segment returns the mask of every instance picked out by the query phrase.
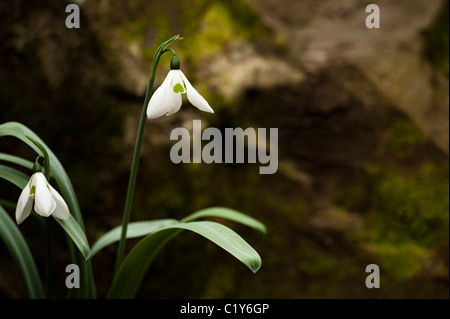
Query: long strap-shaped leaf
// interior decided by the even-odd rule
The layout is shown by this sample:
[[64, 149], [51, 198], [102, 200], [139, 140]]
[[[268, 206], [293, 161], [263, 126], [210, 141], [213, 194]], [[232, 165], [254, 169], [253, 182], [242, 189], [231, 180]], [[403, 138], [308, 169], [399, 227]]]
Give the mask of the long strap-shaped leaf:
[[90, 255], [90, 248], [85, 234], [78, 223], [71, 214], [68, 219], [64, 220], [58, 219], [59, 218], [54, 218], [62, 227], [65, 231], [70, 237], [78, 248], [86, 261]]
[[[148, 235], [166, 227], [175, 224], [179, 222], [174, 219], [160, 219], [162, 220], [143, 221], [137, 222], [133, 222], [128, 224], [126, 237], [127, 239], [140, 237]], [[91, 258], [101, 250], [107, 246], [111, 244], [120, 240], [122, 226], [118, 226], [101, 236], [94, 244], [91, 249], [90, 258]]]
[[[55, 179], [72, 215], [79, 225], [81, 230], [84, 232], [84, 226], [82, 217], [76, 195], [71, 182], [61, 163], [56, 156], [40, 138], [32, 131], [27, 127], [20, 123], [16, 122], [10, 122], [0, 125], [0, 137], [6, 136], [10, 136], [18, 138], [28, 145], [38, 153], [42, 155], [38, 147], [30, 140], [25, 136], [29, 136], [43, 146], [49, 155], [51, 163], [52, 175]], [[76, 295], [81, 298], [95, 298], [96, 294], [91, 263], [85, 261], [86, 257], [75, 254], [73, 257], [75, 263], [80, 267], [81, 285], [80, 289], [73, 290]], [[74, 251], [71, 246], [69, 250]], [[73, 245], [70, 241], [68, 245]]]
[[2, 238], [11, 254], [17, 266], [25, 287], [27, 293], [29, 297], [35, 299], [40, 298], [44, 298], [44, 294], [41, 283], [38, 271], [31, 253], [27, 244], [19, 229], [12, 220], [2, 206], [0, 206], [0, 237]]
[[0, 165], [0, 178], [4, 179], [8, 181], [22, 189], [25, 187], [28, 182], [29, 178], [28, 176], [21, 172], [15, 169], [8, 167], [9, 166]]
[[226, 219], [234, 221], [242, 224], [257, 230], [265, 234], [268, 232], [265, 225], [252, 217], [232, 209], [224, 207], [212, 207], [210, 208], [202, 209], [188, 216], [181, 220], [181, 222], [189, 222], [201, 218], [210, 217], [217, 218], [217, 217]]
[[132, 249], [123, 262], [115, 278], [108, 294], [108, 298], [133, 298], [137, 292], [140, 285], [144, 277], [154, 258], [161, 248], [173, 237], [183, 230], [190, 230], [210, 240], [227, 251], [243, 263], [255, 273], [261, 266], [261, 259], [259, 255], [245, 240], [232, 230], [225, 226], [218, 223], [206, 221], [201, 222], [179, 223], [164, 228], [148, 236], [142, 240]]
[[20, 157], [4, 153], [0, 153], [0, 161], [4, 161], [16, 164], [20, 166], [22, 166], [31, 170], [33, 167], [33, 162], [26, 160]]
[[[217, 218], [217, 217], [234, 221], [260, 231], [266, 234], [266, 228], [264, 224], [253, 218], [245, 214], [239, 212], [235, 210], [223, 207], [211, 207], [196, 212], [181, 220], [181, 222], [189, 222], [197, 219], [206, 217]], [[162, 220], [142, 221], [129, 223], [126, 236], [127, 239], [140, 237], [148, 235], [178, 222], [176, 219], [163, 219]], [[102, 235], [92, 246], [90, 257], [91, 258], [101, 250], [112, 243], [119, 241], [121, 233], [121, 226], [119, 226]]]

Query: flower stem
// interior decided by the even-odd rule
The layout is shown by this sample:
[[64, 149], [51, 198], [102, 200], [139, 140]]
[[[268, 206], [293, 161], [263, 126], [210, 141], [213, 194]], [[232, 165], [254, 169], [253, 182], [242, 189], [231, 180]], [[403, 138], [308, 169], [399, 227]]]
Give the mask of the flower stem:
[[[49, 180], [50, 182], [50, 159], [48, 153], [45, 148], [39, 142], [27, 135], [24, 136], [31, 141], [33, 143], [40, 149], [43, 154], [44, 159], [44, 163], [45, 169], [44, 174], [48, 182]], [[37, 163], [39, 158], [39, 156], [36, 160]]]
[[[45, 218], [45, 236], [46, 256], [45, 265], [46, 287], [46, 298], [50, 300], [52, 292], [51, 265], [51, 257], [52, 259], [51, 250], [51, 226], [49, 218]], [[47, 181], [50, 182], [51, 171], [50, 170], [50, 159], [48, 153], [45, 148], [39, 142], [27, 135], [24, 136], [27, 138], [37, 146], [43, 154], [45, 170], [44, 168], [44, 174]], [[38, 163], [41, 156], [38, 156], [35, 165], [33, 168], [34, 169], [41, 166]]]
[[52, 290], [51, 269], [51, 240], [50, 219], [46, 217], [45, 223], [46, 233], [45, 237], [46, 245], [46, 262], [45, 266], [46, 276], [46, 295], [47, 299], [51, 299]]
[[149, 101], [152, 95], [153, 85], [155, 80], [157, 67], [161, 56], [165, 51], [166, 47], [176, 40], [183, 39], [178, 35], [168, 40], [159, 46], [154, 56], [151, 68], [149, 80], [139, 125], [135, 146], [129, 180], [122, 220], [122, 228], [115, 267], [115, 273], [117, 273], [123, 259], [124, 255], [126, 238], [127, 228], [130, 218], [133, 200], [139, 161], [145, 125], [147, 117], [147, 109]]

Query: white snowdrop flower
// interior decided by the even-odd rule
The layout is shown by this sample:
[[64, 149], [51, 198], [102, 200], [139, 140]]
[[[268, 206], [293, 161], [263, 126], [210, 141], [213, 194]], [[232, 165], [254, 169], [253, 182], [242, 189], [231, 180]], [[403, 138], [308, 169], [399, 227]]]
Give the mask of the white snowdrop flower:
[[149, 102], [147, 110], [147, 118], [152, 119], [165, 115], [171, 115], [179, 111], [182, 105], [182, 94], [186, 94], [188, 99], [194, 106], [203, 111], [211, 113], [215, 113], [208, 103], [194, 88], [183, 73], [179, 68], [179, 62], [175, 55], [171, 64], [171, 69], [162, 85], [156, 90]]
[[19, 197], [16, 209], [16, 220], [17, 224], [21, 224], [30, 214], [34, 204], [34, 209], [40, 216], [48, 217], [53, 214], [54, 217], [61, 219], [67, 219], [70, 215], [68, 207], [61, 195], [49, 184], [43, 173], [39, 172], [33, 174]]

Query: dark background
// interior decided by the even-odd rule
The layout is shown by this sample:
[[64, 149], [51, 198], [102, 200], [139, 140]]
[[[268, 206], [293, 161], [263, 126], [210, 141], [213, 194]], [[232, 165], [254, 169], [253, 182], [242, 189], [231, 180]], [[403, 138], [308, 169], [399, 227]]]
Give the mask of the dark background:
[[[173, 45], [182, 64], [183, 71], [216, 112], [212, 115], [201, 112], [187, 102], [176, 115], [147, 121], [132, 219], [181, 218], [197, 210], [211, 206], [224, 206], [240, 210], [266, 223], [269, 232], [265, 236], [238, 224], [226, 223], [252, 244], [261, 256], [264, 264], [256, 275], [218, 248], [194, 234], [184, 233], [167, 245], [154, 263], [137, 297], [144, 298], [448, 298], [449, 226], [448, 110], [449, 38], [449, 1], [402, 0], [354, 1], [281, 0], [95, 1], [80, 1], [81, 29], [65, 28], [67, 1], [1, 1], [0, 7], [0, 122], [19, 121], [37, 133], [59, 157], [75, 186], [91, 245], [103, 233], [120, 224], [134, 142], [154, 51], [160, 43], [178, 33], [185, 39]], [[172, 128], [191, 127], [194, 119], [202, 119], [202, 127], [279, 128], [279, 171], [273, 175], [258, 175], [259, 164], [171, 164], [169, 153], [174, 142], [169, 139]], [[25, 296], [17, 271], [4, 245], [0, 243], [0, 297], [20, 298]], [[92, 259], [99, 297], [104, 297], [111, 281], [117, 246], [111, 245]], [[64, 268], [70, 262], [63, 234], [55, 223], [54, 244], [55, 298], [65, 297]], [[40, 224], [31, 218], [20, 227], [28, 241], [41, 271], [44, 267], [44, 241]], [[4, 138], [0, 142], [0, 151], [35, 159], [35, 154], [15, 140]], [[381, 10], [381, 29], [367, 29], [365, 8], [368, 3], [377, 3]], [[376, 263], [381, 268], [381, 289], [365, 288], [366, 265]], [[15, 202], [21, 192], [1, 180], [1, 199]], [[156, 81], [160, 84], [169, 70], [170, 56], [162, 57]]]

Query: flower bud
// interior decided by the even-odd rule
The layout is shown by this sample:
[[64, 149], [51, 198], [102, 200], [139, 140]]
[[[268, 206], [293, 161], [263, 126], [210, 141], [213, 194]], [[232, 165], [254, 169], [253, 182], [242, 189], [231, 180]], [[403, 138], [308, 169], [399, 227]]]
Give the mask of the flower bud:
[[43, 169], [40, 163], [39, 164], [39, 160], [43, 157], [39, 156], [36, 159], [35, 164], [34, 162], [33, 168], [32, 168], [35, 173], [42, 172], [43, 172]]
[[176, 55], [173, 55], [171, 62], [171, 70], [179, 70], [180, 68], [180, 62]]

